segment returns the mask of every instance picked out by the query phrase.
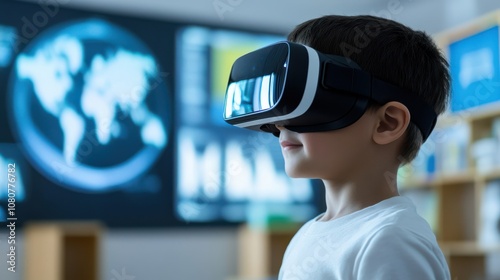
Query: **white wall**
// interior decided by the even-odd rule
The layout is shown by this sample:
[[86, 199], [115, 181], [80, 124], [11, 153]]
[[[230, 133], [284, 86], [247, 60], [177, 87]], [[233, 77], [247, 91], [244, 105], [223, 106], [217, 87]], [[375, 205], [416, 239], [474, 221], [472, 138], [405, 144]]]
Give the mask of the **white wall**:
[[135, 280], [152, 280], [156, 279], [175, 280], [223, 280], [236, 275], [237, 261], [237, 241], [235, 231], [224, 229], [193, 229], [195, 230], [125, 231], [112, 231], [105, 234], [102, 243], [102, 267], [101, 272], [102, 280], [111, 280], [117, 271], [120, 276], [124, 268], [127, 276], [136, 276]]
[[68, 6], [81, 7], [106, 11], [118, 12], [164, 19], [164, 18], [186, 21], [199, 21], [221, 25], [250, 27], [273, 31], [287, 32], [300, 23], [308, 19], [328, 14], [343, 14], [347, 15], [360, 14], [368, 14], [386, 17], [399, 21], [413, 28], [426, 31], [432, 34], [454, 27], [496, 9], [500, 9], [500, 1], [496, 0], [361, 0], [351, 1], [329, 0], [304, 1], [300, 0], [138, 0], [30, 0], [34, 1], [57, 1]]

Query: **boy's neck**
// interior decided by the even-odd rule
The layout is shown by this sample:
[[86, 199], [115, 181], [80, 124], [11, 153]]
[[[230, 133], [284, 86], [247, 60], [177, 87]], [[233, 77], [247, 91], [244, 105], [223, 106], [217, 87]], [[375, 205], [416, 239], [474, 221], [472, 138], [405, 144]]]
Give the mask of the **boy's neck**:
[[376, 204], [386, 199], [399, 195], [397, 186], [388, 178], [387, 174], [397, 174], [397, 168], [388, 172], [377, 172], [377, 170], [371, 170], [374, 172], [364, 172], [363, 176], [358, 176], [354, 179], [338, 181], [339, 180], [323, 180], [325, 187], [325, 198], [327, 208], [324, 215], [320, 219], [320, 221], [327, 221], [339, 218], [362, 209]]

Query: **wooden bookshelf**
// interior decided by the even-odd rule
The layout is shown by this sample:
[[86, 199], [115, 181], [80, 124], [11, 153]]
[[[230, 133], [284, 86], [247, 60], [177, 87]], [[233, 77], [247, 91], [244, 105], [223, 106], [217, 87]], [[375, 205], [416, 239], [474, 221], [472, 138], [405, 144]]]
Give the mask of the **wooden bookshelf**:
[[26, 280], [64, 280], [68, 279], [77, 280], [95, 280], [99, 279], [99, 245], [102, 228], [98, 223], [50, 222], [51, 223], [30, 223], [26, 225], [24, 229], [26, 241], [25, 242], [25, 270], [24, 275]]
[[238, 277], [233, 279], [244, 280], [256, 280], [273, 279], [278, 276], [283, 257], [286, 249], [292, 238], [301, 226], [301, 224], [288, 224], [273, 226], [254, 226], [247, 224], [243, 224], [239, 229]]
[[[455, 125], [458, 121], [464, 123], [470, 127], [470, 132], [466, 157], [467, 163], [467, 169], [443, 173], [438, 170], [432, 175], [406, 178], [400, 185], [401, 194], [409, 194], [417, 190], [423, 190], [437, 196], [437, 204], [435, 216], [435, 225], [434, 229], [440, 245], [448, 261], [453, 279], [487, 279], [486, 260], [488, 254], [500, 252], [500, 244], [490, 244], [486, 246], [480, 244], [479, 237], [482, 225], [481, 215], [484, 188], [489, 182], [500, 180], [500, 166], [493, 167], [486, 171], [477, 170], [475, 161], [471, 151], [473, 142], [486, 137], [490, 137], [493, 120], [500, 117], [500, 104], [489, 106], [488, 110], [478, 109], [462, 116], [449, 116], [440, 121], [439, 128], [445, 128], [449, 125]], [[433, 219], [429, 220], [432, 226]]]
[[[453, 279], [489, 279], [486, 269], [486, 260], [489, 254], [500, 252], [500, 244], [493, 244], [483, 245], [480, 239], [483, 222], [481, 215], [485, 188], [489, 183], [500, 180], [500, 166], [493, 164], [487, 165], [487, 170], [476, 161], [473, 151], [473, 145], [479, 140], [493, 137], [493, 123], [500, 118], [500, 100], [454, 113], [448, 113], [441, 117], [436, 126], [436, 130], [465, 125], [469, 131], [467, 136], [465, 154], [459, 159], [465, 159], [465, 168], [444, 171], [439, 169], [440, 165], [436, 163], [436, 171], [431, 175], [415, 178], [405, 178], [401, 193], [410, 192], [415, 189], [422, 188], [437, 197], [436, 217], [436, 225], [434, 229], [440, 245], [448, 261]], [[450, 46], [458, 41], [469, 38], [479, 33], [500, 25], [500, 10], [495, 10], [471, 21], [434, 35], [434, 39], [446, 57], [450, 58]], [[500, 88], [494, 88], [488, 84], [488, 93], [498, 95]], [[477, 96], [477, 92], [470, 92], [470, 97], [479, 99], [485, 96]], [[436, 146], [436, 149], [441, 148], [446, 149], [446, 146]]]

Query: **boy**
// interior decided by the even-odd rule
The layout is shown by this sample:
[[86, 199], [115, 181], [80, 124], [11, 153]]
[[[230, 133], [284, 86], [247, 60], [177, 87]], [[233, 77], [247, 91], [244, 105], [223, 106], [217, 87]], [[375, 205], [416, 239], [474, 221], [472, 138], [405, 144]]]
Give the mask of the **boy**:
[[[398, 195], [397, 186], [386, 178], [387, 174], [397, 174], [398, 166], [409, 162], [415, 157], [423, 141], [420, 132], [410, 120], [409, 110], [401, 103], [392, 101], [385, 104], [373, 104], [357, 122], [345, 128], [326, 132], [296, 133], [277, 125], [287, 174], [292, 177], [321, 178], [326, 188], [326, 212], [303, 226], [288, 246], [279, 275], [279, 280], [364, 279], [374, 280], [403, 279], [450, 279], [448, 266], [431, 229], [425, 220], [418, 215], [411, 201]], [[434, 108], [438, 115], [444, 112], [449, 96], [450, 79], [447, 63], [430, 38], [424, 33], [414, 31], [394, 21], [368, 16], [326, 16], [302, 23], [289, 34], [288, 41], [304, 44], [324, 53], [344, 56], [354, 61], [364, 70], [381, 79], [406, 89], [419, 96]]]
[[287, 174], [291, 177], [320, 178], [324, 182], [327, 208], [323, 214], [305, 224], [290, 242], [284, 257], [279, 276], [280, 280], [362, 279], [366, 280], [451, 279], [448, 267], [431, 229], [425, 220], [417, 214], [414, 206], [408, 198], [400, 196], [393, 178], [401, 164], [411, 162], [434, 126], [437, 115], [443, 113], [449, 98], [450, 78], [447, 62], [430, 38], [423, 32], [414, 31], [394, 21], [370, 16], [325, 16], [299, 24], [288, 36], [288, 41], [253, 52], [237, 60], [233, 66], [226, 98], [225, 117], [228, 122], [239, 126], [267, 131], [279, 136]]

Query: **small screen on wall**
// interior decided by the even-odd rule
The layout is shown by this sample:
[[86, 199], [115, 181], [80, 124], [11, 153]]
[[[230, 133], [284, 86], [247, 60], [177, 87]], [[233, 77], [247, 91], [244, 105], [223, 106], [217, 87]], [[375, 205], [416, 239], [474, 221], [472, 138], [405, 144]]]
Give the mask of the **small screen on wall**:
[[454, 42], [449, 45], [449, 55], [450, 69], [452, 77], [452, 88], [451, 111], [457, 112], [500, 101], [500, 47], [499, 26], [492, 26], [474, 34], [461, 39]]

